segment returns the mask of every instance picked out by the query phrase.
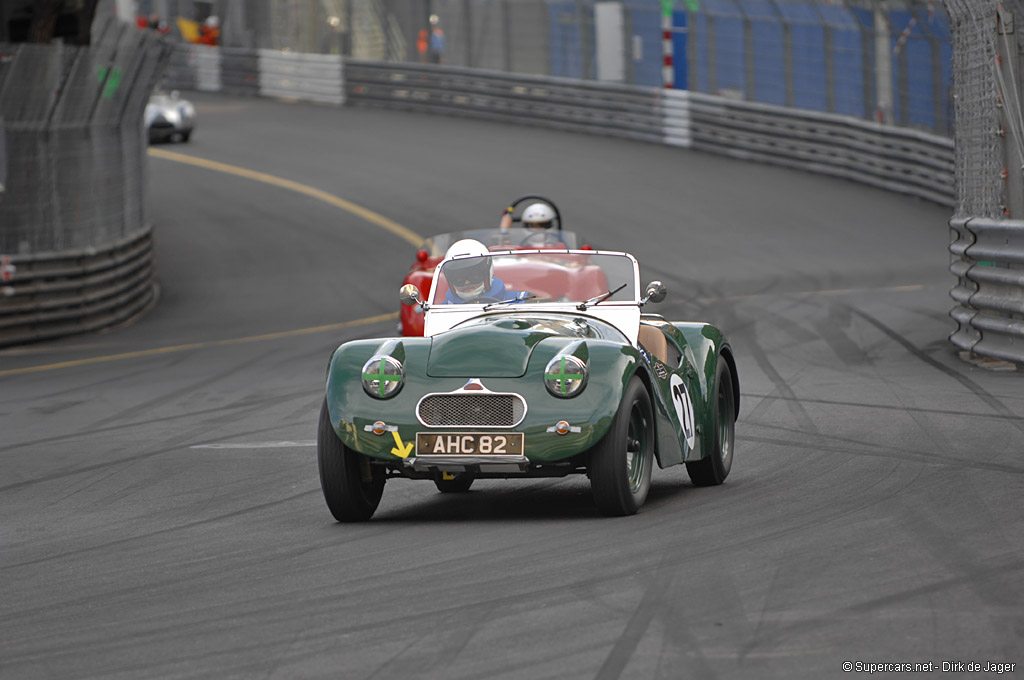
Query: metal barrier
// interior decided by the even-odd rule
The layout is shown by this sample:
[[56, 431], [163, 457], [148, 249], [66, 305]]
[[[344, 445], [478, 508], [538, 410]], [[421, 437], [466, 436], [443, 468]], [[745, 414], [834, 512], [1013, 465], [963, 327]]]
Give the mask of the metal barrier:
[[703, 94], [594, 82], [425, 65], [346, 61], [346, 90], [349, 105], [364, 104], [427, 112], [463, 115], [684, 146], [704, 151], [833, 175], [951, 206], [954, 201], [954, 159], [952, 139], [916, 131], [877, 124], [855, 118], [734, 100]]
[[258, 69], [257, 81], [259, 94], [267, 96], [291, 98], [335, 104], [344, 104], [342, 61], [340, 56], [278, 52], [270, 50], [259, 50], [257, 63]]
[[849, 117], [727, 99], [692, 92], [689, 97], [693, 144], [695, 149], [837, 176], [896, 192], [909, 194], [943, 205], [952, 206], [954, 202], [954, 144], [950, 139], [909, 129], [883, 125]]
[[0, 256], [0, 347], [97, 330], [127, 321], [141, 312], [155, 299], [152, 228], [146, 228], [105, 247], [26, 255]]
[[[839, 115], [762, 104], [685, 91], [427, 64], [354, 60], [322, 55], [307, 55], [260, 50], [260, 94], [267, 96], [465, 116], [666, 144], [832, 175], [950, 206], [954, 204], [954, 153], [952, 140], [945, 137]], [[171, 77], [178, 82], [193, 80], [193, 76], [176, 74]]]
[[950, 294], [958, 304], [950, 313], [959, 326], [948, 339], [957, 347], [981, 355], [1024, 364], [1024, 221], [961, 218], [950, 221], [953, 237], [950, 250], [954, 257], [949, 270], [958, 277], [958, 283]]
[[455, 114], [508, 122], [531, 124], [562, 130], [593, 133], [661, 143], [664, 137], [662, 115], [659, 108], [660, 90], [606, 83], [514, 74], [476, 69], [384, 62], [346, 60], [345, 83], [347, 103], [446, 114]]

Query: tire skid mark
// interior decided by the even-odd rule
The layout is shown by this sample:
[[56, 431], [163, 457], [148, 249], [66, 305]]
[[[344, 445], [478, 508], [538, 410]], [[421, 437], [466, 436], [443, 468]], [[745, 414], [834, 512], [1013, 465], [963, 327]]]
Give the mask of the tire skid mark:
[[[969, 418], [978, 418], [1002, 420], [1018, 420], [1024, 423], [1024, 417], [1013, 414], [968, 412], [960, 410], [946, 409], [939, 409], [909, 406], [902, 406], [835, 400], [802, 397], [797, 400], [805, 404], [813, 404], [861, 408], [900, 412], [907, 411], [912, 411], [926, 414], [959, 416]], [[761, 399], [772, 398], [778, 400], [785, 400], [784, 396], [741, 392], [741, 397], [753, 399]]]
[[[1021, 602], [1023, 593], [1019, 587], [1020, 580], [995, 579], [994, 575], [990, 575], [986, 578], [985, 567], [978, 559], [978, 553], [964, 545], [962, 541], [951, 537], [944, 528], [936, 524], [935, 515], [923, 514], [919, 505], [912, 503], [903, 503], [903, 510], [898, 516], [901, 523], [908, 529], [910, 534], [924, 546], [934, 562], [940, 564], [957, 577], [965, 579], [969, 587], [986, 607], [997, 608], [1008, 602]], [[1014, 550], [1019, 560], [1021, 552]]]
[[[140, 456], [102, 465], [101, 469], [111, 468], [109, 474], [102, 475], [101, 479], [87, 484], [83, 487], [80, 486], [73, 491], [65, 495], [55, 502], [61, 502], [92, 486], [99, 481], [117, 475], [153, 456], [144, 454]], [[193, 441], [198, 437], [207, 432], [221, 429], [228, 423], [218, 422], [207, 423], [192, 428], [189, 432], [181, 434], [165, 443], [174, 450], [180, 450], [189, 441]], [[240, 412], [244, 415], [256, 413], [262, 409], [261, 405], [252, 405]]]
[[[0, 487], [0, 492], [10, 491], [41, 483], [53, 481], [80, 474], [92, 472], [116, 465], [141, 461], [153, 456], [181, 450], [186, 442], [214, 429], [223, 429], [225, 423], [216, 421], [207, 427], [195, 429], [186, 436], [179, 437], [176, 444], [153, 451], [134, 455], [119, 459], [50, 473], [42, 477], [21, 481]], [[206, 414], [227, 410], [242, 409], [242, 415], [252, 413], [262, 408], [267, 399], [251, 404], [240, 404], [221, 407], [202, 412]], [[246, 435], [251, 435], [280, 430], [281, 425], [262, 428], [247, 428]], [[214, 443], [235, 438], [239, 434], [233, 433], [207, 440], [203, 443]], [[56, 439], [60, 441], [76, 439], [82, 435], [66, 435]], [[115, 430], [149, 423], [138, 423], [130, 426], [118, 426], [106, 430]], [[187, 417], [195, 414], [184, 414], [180, 416], [170, 417], [165, 420], [171, 420], [182, 417]]]
[[[191, 562], [181, 561], [175, 563], [177, 569], [169, 573], [174, 575], [132, 586], [117, 585], [116, 597], [123, 598], [138, 595], [149, 595], [159, 589], [192, 584], [197, 577], [193, 573], [180, 573], [208, 560], [203, 556], [195, 556]], [[269, 556], [261, 552], [245, 560], [239, 560], [233, 563], [234, 569], [264, 565], [270, 560], [291, 560], [300, 555], [342, 545], [349, 547], [367, 540], [375, 540], [396, 530], [368, 532], [336, 543], [319, 544], [296, 551]], [[63, 608], [92, 605], [96, 603], [110, 604], [111, 595], [104, 593], [91, 593], [72, 599], [61, 600]], [[120, 539], [119, 543], [126, 544], [134, 540], [143, 540], [156, 535], [165, 535], [176, 530], [193, 528], [211, 520], [204, 520], [172, 528], [167, 528], [139, 536]], [[52, 612], [52, 604], [7, 612], [8, 617], [27, 617], [35, 615], [45, 615]], [[319, 593], [305, 600], [297, 602], [304, 610], [312, 611], [317, 605], [323, 603], [323, 597]], [[287, 499], [269, 502], [265, 506], [278, 505], [314, 493], [320, 489], [312, 489]], [[205, 621], [230, 621], [234, 616], [229, 614], [221, 618], [210, 617]], [[277, 606], [271, 606], [256, 613], [268, 615], [277, 611]], [[169, 632], [179, 627], [173, 624], [169, 624], [158, 629]], [[220, 610], [220, 605], [211, 605], [211, 610]], [[114, 544], [108, 543], [101, 547], [105, 548]], [[194, 621], [190, 616], [189, 625]], [[236, 511], [237, 516], [244, 511]], [[86, 551], [81, 549], [76, 554]]]
[[[957, 576], [932, 582], [904, 590], [898, 593], [876, 597], [853, 605], [825, 611], [820, 614], [795, 623], [780, 625], [764, 637], [762, 644], [773, 644], [786, 637], [798, 638], [831, 625], [843, 625], [851, 618], [873, 615], [894, 605], [939, 595], [945, 592], [970, 585], [973, 579], [986, 579], [1001, 578], [1005, 575], [1020, 572], [1024, 579], [1024, 564], [1015, 558], [1011, 563], [990, 566], [979, 570], [971, 576]], [[743, 654], [749, 654], [753, 647], [748, 647], [743, 649]], [[1018, 609], [1013, 607], [1014, 613]]]
[[[775, 387], [775, 392], [785, 398], [783, 401], [802, 429], [818, 435], [817, 427], [788, 383], [774, 367], [765, 351], [753, 336], [748, 351], [755, 360], [761, 370], [769, 379]], [[751, 419], [758, 411], [767, 409], [774, 400], [774, 396], [760, 402], [747, 416], [747, 420]], [[751, 336], [757, 335], [751, 328]]]
[[999, 400], [971, 379], [956, 370], [941, 363], [919, 349], [897, 332], [887, 326], [879, 320], [863, 311], [853, 307], [847, 306], [851, 313], [859, 316], [905, 349], [908, 353], [937, 370], [960, 383], [995, 412], [1004, 416], [1008, 416], [1007, 421], [1024, 434], [1024, 422], [1020, 421], [1016, 415]]
[[[306, 396], [312, 392], [307, 389], [299, 391], [272, 396], [255, 398], [248, 397], [236, 403], [173, 415], [149, 419], [141, 421], [93, 429], [84, 430], [77, 432], [21, 442], [0, 447], [0, 454], [17, 449], [31, 446], [77, 440], [84, 437], [112, 432], [158, 423], [165, 423], [196, 416], [209, 415], [239, 409], [248, 409], [253, 406], [261, 406], [268, 403], [278, 404], [283, 400]], [[254, 432], [270, 431], [278, 428], [265, 428]], [[1, 492], [11, 487], [0, 487]]]
[[749, 441], [780, 446], [784, 448], [797, 448], [860, 456], [873, 457], [946, 466], [957, 469], [971, 469], [1017, 475], [1024, 475], [1024, 469], [1008, 465], [974, 460], [953, 456], [875, 445], [867, 442], [839, 439], [858, 445], [875, 449], [874, 451], [861, 448], [846, 447], [817, 443], [795, 441], [791, 439], [781, 439], [745, 435], [736, 439], [740, 441]]
[[845, 306], [830, 304], [826, 316], [815, 321], [814, 325], [817, 333], [824, 341], [843, 364], [850, 367], [855, 367], [874, 364], [874, 360], [850, 335], [845, 329], [850, 327], [852, 318]]
[[166, 405], [176, 399], [193, 393], [205, 387], [215, 384], [252, 366], [263, 362], [270, 356], [278, 351], [276, 347], [242, 361], [215, 375], [207, 376], [200, 380], [149, 400], [135, 405], [112, 416], [98, 421], [93, 424], [94, 427], [102, 427], [110, 423], [129, 419], [156, 406]]
[[622, 632], [611, 648], [594, 679], [597, 680], [618, 680], [632, 657], [656, 615], [663, 611], [666, 603], [664, 594], [670, 590], [676, 575], [677, 569], [670, 558], [671, 552], [666, 552], [652, 574], [645, 589], [644, 594]]
[[41, 564], [57, 560], [63, 560], [76, 556], [92, 552], [109, 550], [107, 549], [179, 531], [183, 531], [198, 527], [217, 523], [229, 519], [242, 516], [274, 507], [287, 504], [320, 491], [319, 486], [273, 501], [254, 505], [213, 517], [184, 524], [160, 529], [147, 533], [107, 542], [57, 554], [22, 562], [0, 565], [0, 572], [13, 569]]
[[433, 625], [424, 632], [418, 634], [415, 643], [406, 646], [366, 677], [370, 680], [381, 675], [388, 678], [422, 677], [426, 674], [442, 670], [456, 660], [476, 634], [493, 618], [494, 605], [488, 601], [461, 606], [440, 619], [431, 620]]

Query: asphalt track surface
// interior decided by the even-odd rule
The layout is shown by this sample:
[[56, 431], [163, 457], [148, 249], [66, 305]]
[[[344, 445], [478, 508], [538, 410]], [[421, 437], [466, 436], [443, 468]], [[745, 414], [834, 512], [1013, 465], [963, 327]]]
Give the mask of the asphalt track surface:
[[374, 520], [357, 526], [334, 523], [320, 494], [314, 444], [326, 362], [333, 347], [348, 339], [393, 333], [399, 283], [415, 249], [397, 234], [324, 200], [288, 188], [160, 157], [149, 160], [150, 212], [156, 224], [160, 300], [135, 323], [107, 332], [0, 352], [0, 678], [27, 678], [840, 678], [843, 663], [935, 663], [940, 678], [943, 662], [1024, 663], [1024, 375], [964, 364], [950, 346], [947, 209], [838, 180], [665, 147], [459, 119], [195, 94], [200, 125], [191, 144], [159, 148], [264, 173], [353, 202], [420, 235], [495, 224], [504, 203], [524, 193], [554, 197], [570, 227], [596, 247], [628, 249], [640, 258], [643, 279], [665, 280], [671, 294], [657, 310], [671, 318], [713, 321], [727, 332], [737, 353], [742, 399], [735, 464], [724, 486], [695, 489], [681, 467], [656, 471], [648, 503], [637, 516], [608, 520], [595, 512], [586, 479], [478, 482], [465, 496], [441, 496], [429, 482], [391, 481]]

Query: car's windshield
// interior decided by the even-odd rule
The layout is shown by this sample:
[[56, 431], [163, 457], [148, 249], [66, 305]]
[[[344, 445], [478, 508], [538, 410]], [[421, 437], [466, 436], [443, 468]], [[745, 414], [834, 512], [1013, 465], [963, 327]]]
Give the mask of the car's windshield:
[[482, 304], [494, 307], [557, 302], [608, 305], [625, 302], [636, 303], [637, 295], [635, 260], [623, 254], [588, 252], [547, 252], [512, 251], [479, 257], [459, 258], [442, 263], [437, 275], [431, 304]]
[[511, 227], [507, 229], [494, 228], [469, 230], [436, 235], [425, 240], [422, 248], [433, 257], [442, 257], [451, 245], [462, 239], [472, 239], [482, 243], [489, 248], [500, 246], [531, 249], [552, 247], [574, 249], [578, 246], [575, 232], [550, 229], [530, 229], [522, 227]]

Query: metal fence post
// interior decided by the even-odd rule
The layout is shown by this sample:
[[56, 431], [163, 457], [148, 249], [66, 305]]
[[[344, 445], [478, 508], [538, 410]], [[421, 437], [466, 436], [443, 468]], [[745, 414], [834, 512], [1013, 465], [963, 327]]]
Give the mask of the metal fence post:
[[874, 43], [876, 91], [875, 96], [877, 121], [886, 124], [893, 124], [893, 91], [891, 34], [889, 20], [881, 3], [876, 3], [873, 11], [874, 25]]
[[743, 17], [743, 45], [744, 67], [744, 96], [747, 101], [757, 101], [755, 66], [755, 56], [752, 21], [747, 13], [741, 6], [740, 11]]
[[6, 137], [5, 125], [3, 119], [4, 118], [0, 118], [0, 202], [3, 202], [6, 189], [7, 177]]
[[1021, 115], [1024, 102], [1021, 95], [1021, 89], [1024, 82], [1021, 78], [1021, 50], [1015, 30], [1014, 14], [1003, 7], [998, 7], [996, 17], [997, 29], [996, 44], [999, 68], [1001, 99], [999, 106], [1000, 121], [1004, 132], [1003, 143], [1006, 178], [1007, 214], [1015, 219], [1024, 219], [1024, 132]]
[[794, 63], [793, 52], [794, 48], [793, 44], [791, 19], [784, 16], [776, 9], [782, 27], [783, 35], [783, 49], [784, 71], [785, 95], [786, 106], [791, 107], [795, 106], [795, 92]]

